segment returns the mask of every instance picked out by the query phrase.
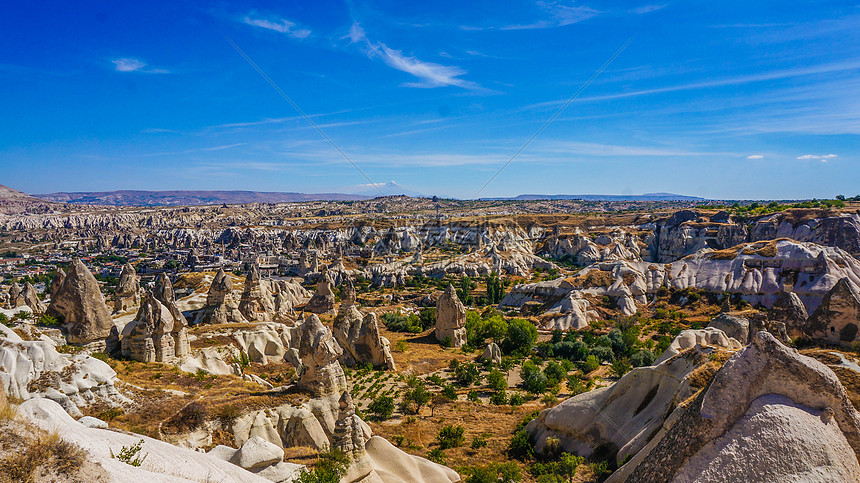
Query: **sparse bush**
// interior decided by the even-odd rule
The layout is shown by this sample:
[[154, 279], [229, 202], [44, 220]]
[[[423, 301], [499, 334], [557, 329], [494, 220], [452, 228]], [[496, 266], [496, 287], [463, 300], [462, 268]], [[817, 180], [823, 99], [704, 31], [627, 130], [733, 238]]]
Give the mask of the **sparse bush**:
[[463, 426], [459, 425], [445, 425], [439, 431], [436, 441], [438, 444], [440, 449], [444, 450], [461, 446], [465, 443], [465, 430]]
[[534, 454], [534, 442], [531, 436], [526, 432], [523, 427], [515, 432], [509, 444], [507, 452], [509, 457], [523, 461], [532, 458]]
[[317, 462], [312, 471], [304, 470], [295, 481], [298, 483], [339, 483], [340, 480], [346, 473], [350, 463], [350, 459], [343, 451], [335, 449], [318, 455]]
[[656, 358], [655, 353], [645, 349], [641, 349], [633, 353], [630, 357], [630, 361], [633, 367], [639, 367], [652, 365]]
[[518, 393], [515, 393], [510, 396], [509, 403], [509, 405], [514, 406], [521, 406], [525, 401], [522, 395]]
[[218, 409], [217, 416], [218, 420], [227, 425], [231, 425], [235, 419], [239, 417], [241, 413], [240, 409], [236, 406], [232, 404], [229, 404], [222, 406]]
[[438, 464], [445, 465], [446, 463], [446, 458], [445, 454], [443, 450], [439, 448], [435, 448], [427, 452], [426, 457], [427, 459], [434, 462]]
[[394, 350], [397, 352], [407, 352], [408, 348], [408, 344], [406, 340], [402, 339], [395, 342], [394, 346]]
[[454, 377], [458, 383], [465, 387], [468, 387], [480, 381], [481, 377], [481, 374], [479, 366], [473, 363], [470, 362], [466, 363], [460, 363], [454, 370]]
[[208, 412], [205, 406], [197, 400], [188, 404], [166, 421], [164, 425], [165, 429], [169, 429], [176, 433], [188, 432], [197, 428], [205, 422], [208, 416]]
[[632, 367], [628, 359], [623, 358], [617, 360], [612, 364], [611, 368], [611, 372], [614, 377], [620, 378], [632, 369]]
[[491, 404], [498, 405], [504, 405], [508, 403], [507, 395], [505, 390], [495, 391], [491, 396], [490, 399]]
[[593, 354], [587, 357], [583, 365], [583, 373], [589, 373], [595, 371], [599, 367], [600, 363], [599, 359]]
[[480, 436], [474, 436], [470, 446], [472, 450], [477, 450], [483, 448], [487, 446], [487, 441], [486, 436], [482, 435]]
[[473, 390], [468, 392], [467, 397], [468, 400], [474, 402], [480, 403], [480, 399], [478, 391]]
[[382, 420], [389, 419], [393, 414], [395, 407], [394, 398], [388, 396], [382, 395], [375, 398], [368, 407], [368, 409], [377, 419]]
[[131, 466], [138, 467], [143, 463], [147, 456], [146, 454], [142, 454], [142, 446], [145, 440], [141, 439], [140, 441], [132, 445], [122, 447], [116, 456], [111, 449], [110, 452], [111, 457]]
[[500, 370], [494, 369], [488, 374], [487, 379], [487, 383], [490, 388], [496, 391], [503, 390], [507, 388], [507, 381], [504, 374]]
[[456, 390], [454, 386], [450, 384], [443, 385], [442, 395], [447, 399], [455, 402], [458, 398]]

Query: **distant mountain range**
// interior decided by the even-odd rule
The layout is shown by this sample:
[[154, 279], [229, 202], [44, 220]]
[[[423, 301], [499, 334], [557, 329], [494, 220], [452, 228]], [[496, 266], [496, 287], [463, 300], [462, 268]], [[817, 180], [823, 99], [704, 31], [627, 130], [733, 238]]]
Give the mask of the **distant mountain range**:
[[[380, 196], [379, 189], [385, 196], [402, 195], [413, 197], [426, 197], [427, 195], [405, 188], [393, 181], [378, 186], [379, 190], [372, 187], [356, 194], [334, 193], [320, 193], [312, 194], [292, 192], [224, 191], [181, 190], [163, 191], [124, 190], [101, 192], [63, 192], [29, 195], [0, 185], [0, 204], [6, 203], [23, 204], [45, 202], [55, 202], [76, 204], [122, 206], [176, 206], [259, 203], [280, 203], [310, 201], [347, 201], [364, 200]], [[703, 201], [705, 198], [667, 193], [648, 193], [640, 195], [601, 195], [597, 194], [577, 195], [563, 195], [524, 194], [515, 197], [497, 198], [485, 198], [492, 200], [574, 200], [599, 201]]]
[[662, 193], [648, 193], [640, 195], [604, 195], [594, 194], [572, 195], [561, 195], [525, 194], [509, 198], [493, 198], [496, 199], [519, 200], [574, 200], [597, 201], [705, 201], [705, 198], [661, 192]]
[[220, 204], [275, 203], [310, 201], [346, 201], [367, 199], [371, 197], [357, 194], [327, 193], [310, 194], [290, 192], [225, 191], [155, 191], [121, 190], [105, 192], [62, 192], [46, 194], [36, 194], [32, 196], [48, 201], [93, 205], [132, 206], [178, 206]]

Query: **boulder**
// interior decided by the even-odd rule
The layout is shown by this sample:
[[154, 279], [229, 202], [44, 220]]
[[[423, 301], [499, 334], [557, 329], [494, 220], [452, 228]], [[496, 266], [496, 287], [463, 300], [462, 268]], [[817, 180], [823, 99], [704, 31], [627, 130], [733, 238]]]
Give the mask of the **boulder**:
[[495, 343], [489, 343], [486, 347], [483, 353], [480, 358], [481, 361], [490, 361], [496, 365], [501, 364], [502, 357], [500, 347]]
[[807, 321], [804, 332], [812, 338], [846, 346], [850, 346], [858, 337], [858, 324], [860, 324], [860, 295], [855, 285], [847, 278], [841, 278], [825, 296], [819, 306]]
[[235, 452], [229, 460], [230, 462], [247, 470], [255, 470], [280, 463], [284, 457], [284, 452], [282, 448], [255, 435], [249, 439], [243, 444], [239, 450]]
[[448, 339], [454, 348], [461, 348], [466, 342], [465, 313], [465, 307], [459, 299], [453, 286], [450, 283], [442, 296], [437, 300], [436, 322], [434, 334], [437, 340], [442, 342]]
[[69, 267], [69, 271], [63, 279], [50, 303], [47, 314], [59, 318], [66, 330], [69, 343], [76, 344], [85, 344], [106, 339], [114, 326], [98, 283], [90, 271], [79, 259], [75, 259]]
[[123, 266], [115, 293], [114, 307], [114, 311], [117, 312], [128, 310], [138, 306], [140, 302], [140, 284], [136, 271], [132, 265], [127, 263]]
[[704, 329], [690, 329], [682, 331], [670, 344], [660, 357], [655, 361], [655, 365], [660, 363], [670, 358], [687, 349], [698, 345], [719, 347], [730, 350], [737, 350], [743, 346], [737, 340], [729, 337], [721, 330], [713, 327], [709, 327]]
[[722, 330], [727, 336], [736, 340], [742, 344], [746, 344], [749, 339], [750, 321], [745, 318], [732, 315], [725, 313], [721, 313], [710, 320], [707, 327], [713, 327]]
[[338, 315], [335, 319], [333, 325], [333, 334], [339, 345], [343, 350], [343, 354], [340, 359], [345, 365], [353, 365], [357, 363], [370, 363], [375, 366], [384, 366], [391, 371], [396, 370], [394, 360], [390, 350], [390, 343], [386, 338], [382, 337], [379, 331], [376, 315], [372, 313], [362, 316], [361, 312], [353, 305], [341, 305]]
[[767, 332], [758, 332], [749, 345], [730, 358], [715, 375], [709, 386], [689, 402], [679, 406], [647, 445], [609, 478], [610, 482], [633, 481], [745, 481], [758, 482], [781, 481], [860, 481], [860, 414], [855, 410], [838, 378], [827, 366], [783, 345]]
[[780, 322], [784, 324], [786, 329], [787, 334], [791, 337], [800, 337], [808, 319], [808, 313], [803, 303], [795, 292], [781, 292], [768, 312], [769, 319], [774, 322]]
[[10, 288], [8, 296], [8, 306], [13, 309], [17, 307], [25, 304], [22, 296], [23, 290], [18, 283], [13, 282]]

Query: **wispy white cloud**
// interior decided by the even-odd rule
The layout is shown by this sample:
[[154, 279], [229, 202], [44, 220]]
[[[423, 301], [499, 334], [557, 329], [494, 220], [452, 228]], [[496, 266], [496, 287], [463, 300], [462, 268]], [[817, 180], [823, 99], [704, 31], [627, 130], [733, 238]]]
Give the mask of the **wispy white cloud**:
[[454, 86], [470, 90], [482, 90], [481, 86], [477, 83], [460, 78], [468, 72], [456, 66], [449, 66], [423, 61], [414, 57], [406, 55], [400, 50], [393, 49], [381, 42], [375, 42], [368, 39], [365, 32], [356, 21], [351, 27], [348, 35], [350, 42], [362, 44], [365, 54], [371, 59], [378, 58], [393, 68], [417, 77], [420, 81], [404, 83], [403, 86], [419, 88], [430, 88], [450, 86]]
[[657, 11], [662, 9], [668, 6], [668, 4], [650, 4], [652, 5], [647, 5], [633, 9], [632, 12], [639, 15], [645, 14]]
[[171, 73], [165, 69], [148, 67], [146, 63], [136, 58], [118, 58], [111, 61], [113, 62], [115, 70], [121, 72], [137, 72], [155, 74], [162, 74]]
[[763, 159], [764, 157], [763, 155], [759, 155], [755, 154], [757, 155], [750, 155], [745, 158], [747, 159], [754, 160]]
[[554, 1], [541, 1], [535, 3], [544, 13], [544, 18], [528, 24], [513, 24], [483, 27], [485, 26], [462, 25], [458, 28], [462, 30], [472, 31], [489, 30], [514, 30], [543, 29], [561, 27], [581, 22], [596, 16], [602, 12], [586, 6], [577, 6], [565, 5], [560, 2]]
[[196, 153], [201, 152], [207, 152], [220, 151], [237, 147], [244, 145], [248, 143], [233, 143], [235, 144], [222, 145], [210, 147], [189, 149], [187, 150], [172, 152], [162, 152], [145, 154], [144, 156], [150, 157], [151, 156], [159, 156], [180, 155]]
[[819, 160], [822, 162], [826, 162], [831, 159], [839, 157], [835, 154], [817, 155], [809, 154], [805, 154], [807, 155], [802, 155], [797, 157], [797, 159], [802, 160]]
[[302, 39], [309, 37], [312, 34], [310, 30], [302, 28], [295, 29], [296, 23], [283, 18], [252, 18], [252, 13], [241, 19], [241, 23], [281, 33], [293, 38]]

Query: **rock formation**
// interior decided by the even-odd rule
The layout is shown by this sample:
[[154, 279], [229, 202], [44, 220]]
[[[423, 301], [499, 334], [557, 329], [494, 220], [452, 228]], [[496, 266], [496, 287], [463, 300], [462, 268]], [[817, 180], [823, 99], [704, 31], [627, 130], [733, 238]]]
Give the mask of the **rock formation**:
[[153, 293], [147, 292], [144, 296], [135, 320], [126, 326], [121, 342], [122, 352], [124, 356], [138, 361], [172, 363], [190, 354], [190, 348], [187, 336], [187, 328], [184, 324], [185, 319], [176, 319], [168, 307], [158, 300]]
[[[215, 456], [172, 445], [163, 441], [138, 434], [86, 427], [67, 414], [59, 404], [46, 399], [34, 398], [19, 406], [18, 412], [45, 430], [55, 432], [65, 441], [79, 446], [87, 451], [87, 459], [97, 462], [108, 472], [111, 481], [135, 481], [152, 483], [221, 481], [226, 482], [271, 483], [271, 479], [249, 471]], [[133, 467], [112, 456], [121, 448], [135, 445], [142, 440], [141, 455], [145, 455], [145, 460], [140, 467]], [[301, 467], [294, 465], [295, 472]]]
[[34, 286], [30, 282], [26, 282], [21, 293], [23, 304], [29, 306], [33, 313], [38, 314], [43, 314], [46, 310], [44, 303], [39, 299], [38, 294]]
[[656, 365], [687, 349], [694, 347], [698, 345], [705, 346], [713, 346], [731, 350], [736, 350], [741, 348], [742, 344], [735, 339], [729, 337], [720, 329], [713, 327], [708, 327], [704, 329], [689, 329], [681, 331], [672, 341], [668, 347], [655, 362]]
[[612, 482], [631, 481], [860, 481], [860, 416], [851, 403], [845, 389], [831, 370], [821, 363], [784, 346], [767, 332], [759, 332], [748, 346], [729, 359], [717, 373], [708, 387], [689, 402], [678, 407], [650, 442], [608, 480]]
[[437, 303], [435, 334], [436, 339], [441, 342], [450, 340], [452, 347], [459, 348], [463, 346], [466, 342], [465, 315], [465, 307], [459, 299], [453, 286], [449, 284], [443, 295], [439, 299]]
[[13, 309], [25, 304], [22, 295], [23, 291], [21, 287], [18, 283], [13, 282], [10, 288], [8, 296], [8, 306]]
[[383, 366], [392, 371], [396, 370], [394, 360], [390, 351], [390, 342], [379, 333], [376, 315], [372, 312], [363, 317], [361, 313], [354, 305], [347, 305], [341, 304], [338, 314], [333, 323], [333, 335], [344, 352], [339, 361], [347, 365], [353, 365], [357, 363], [370, 363], [375, 366]]
[[806, 324], [805, 333], [812, 338], [848, 346], [858, 339], [858, 324], [860, 324], [860, 296], [855, 285], [848, 278], [844, 278], [839, 280], [825, 296], [821, 304], [809, 318]]
[[323, 277], [317, 285], [317, 289], [313, 296], [307, 304], [304, 310], [317, 314], [329, 314], [335, 312], [335, 297], [332, 291], [332, 281], [327, 271]]
[[559, 439], [564, 450], [588, 457], [599, 446], [610, 446], [618, 449], [618, 459], [622, 460], [628, 455], [636, 454], [660, 428], [676, 405], [696, 392], [694, 383], [703, 384], [687, 377], [706, 362], [714, 349], [696, 346], [653, 366], [635, 368], [611, 386], [596, 389], [570, 398], [555, 407], [542, 411], [537, 418], [528, 424], [526, 429], [535, 439], [537, 452], [542, 452], [547, 439], [551, 437]]
[[57, 401], [69, 414], [77, 417], [82, 415], [80, 408], [96, 403], [112, 406], [118, 406], [129, 401], [115, 389], [116, 374], [108, 364], [83, 353], [71, 356], [57, 352], [55, 343], [49, 339], [26, 341], [13, 331], [0, 325], [0, 380], [7, 395], [23, 400], [41, 396]]
[[707, 327], [713, 327], [722, 330], [728, 337], [736, 340], [742, 344], [746, 344], [749, 339], [750, 325], [750, 321], [745, 318], [732, 315], [725, 313], [721, 313], [710, 320]]
[[198, 316], [196, 323], [205, 324], [221, 324], [231, 322], [245, 322], [246, 320], [239, 309], [239, 305], [235, 300], [233, 296], [233, 286], [231, 278], [221, 267], [213, 279], [207, 295], [206, 304]]
[[799, 297], [793, 292], [782, 292], [777, 298], [773, 305], [768, 312], [768, 316], [771, 321], [784, 323], [788, 335], [795, 338], [800, 337], [808, 319], [808, 314], [805, 307]]
[[114, 326], [98, 283], [92, 274], [79, 259], [75, 259], [69, 267], [69, 271], [56, 291], [47, 312], [50, 315], [58, 318], [66, 329], [68, 341], [74, 344], [83, 344], [106, 339]]
[[55, 297], [65, 278], [66, 274], [63, 269], [58, 267], [54, 276], [51, 282], [50, 289], [51, 299], [55, 298]]
[[345, 376], [338, 360], [342, 353], [342, 349], [334, 339], [331, 331], [323, 325], [316, 314], [311, 314], [298, 328], [298, 339], [297, 350], [301, 365], [298, 386], [314, 395], [333, 394], [339, 394], [347, 389]]
[[480, 358], [481, 361], [489, 361], [496, 365], [501, 364], [502, 358], [501, 351], [499, 347], [496, 343], [492, 342], [493, 343], [488, 344], [485, 349]]
[[274, 304], [265, 287], [262, 283], [258, 267], [256, 265], [252, 265], [250, 270], [246, 276], [244, 289], [239, 306], [239, 310], [246, 319], [253, 322], [260, 321], [269, 321], [273, 320]]
[[138, 306], [140, 302], [140, 286], [138, 277], [136, 271], [132, 265], [126, 263], [122, 269], [116, 289], [115, 293], [114, 310], [116, 312], [126, 311]]
[[177, 306], [172, 284], [166, 273], [162, 273], [156, 278], [156, 282], [152, 293], [155, 298], [168, 308], [174, 320], [187, 327], [188, 323], [182, 312]]

